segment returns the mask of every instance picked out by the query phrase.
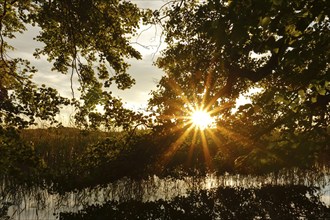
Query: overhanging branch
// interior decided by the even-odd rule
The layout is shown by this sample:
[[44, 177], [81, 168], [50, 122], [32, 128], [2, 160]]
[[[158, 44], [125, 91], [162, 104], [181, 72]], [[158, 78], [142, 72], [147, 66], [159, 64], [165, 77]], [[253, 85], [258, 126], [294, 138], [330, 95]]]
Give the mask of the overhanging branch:
[[267, 64], [261, 67], [257, 70], [256, 71], [249, 69], [245, 68], [241, 68], [234, 64], [226, 64], [226, 68], [228, 69], [229, 75], [233, 75], [240, 78], [245, 78], [253, 82], [257, 82], [261, 80], [272, 73], [274, 69], [278, 66], [279, 62], [279, 54], [277, 53], [273, 53]]

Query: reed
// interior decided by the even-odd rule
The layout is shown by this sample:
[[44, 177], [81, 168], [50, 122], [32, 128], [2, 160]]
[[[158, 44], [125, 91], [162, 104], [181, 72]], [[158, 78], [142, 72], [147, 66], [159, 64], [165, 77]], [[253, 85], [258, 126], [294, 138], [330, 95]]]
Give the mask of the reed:
[[94, 131], [90, 131], [82, 130], [75, 128], [62, 127], [60, 128], [55, 128], [43, 129], [39, 128], [35, 129], [26, 129], [20, 132], [21, 137], [23, 141], [32, 145], [36, 153], [40, 157], [44, 160], [48, 167], [52, 167], [62, 165], [66, 165], [76, 160], [86, 149], [90, 144], [94, 144], [103, 140], [115, 134], [110, 132]]

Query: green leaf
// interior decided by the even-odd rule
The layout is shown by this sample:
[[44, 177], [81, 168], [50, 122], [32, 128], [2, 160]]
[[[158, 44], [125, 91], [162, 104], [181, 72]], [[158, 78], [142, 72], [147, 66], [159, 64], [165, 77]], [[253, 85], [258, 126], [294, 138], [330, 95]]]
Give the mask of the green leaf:
[[277, 6], [280, 6], [282, 4], [283, 0], [272, 0], [273, 4]]
[[312, 103], [316, 103], [317, 101], [317, 97], [312, 97], [311, 100]]
[[323, 96], [326, 94], [326, 89], [324, 88], [322, 88], [318, 90], [318, 93]]
[[267, 16], [263, 18], [262, 18], [260, 22], [261, 26], [265, 27], [268, 26], [271, 20], [272, 19], [268, 16]]

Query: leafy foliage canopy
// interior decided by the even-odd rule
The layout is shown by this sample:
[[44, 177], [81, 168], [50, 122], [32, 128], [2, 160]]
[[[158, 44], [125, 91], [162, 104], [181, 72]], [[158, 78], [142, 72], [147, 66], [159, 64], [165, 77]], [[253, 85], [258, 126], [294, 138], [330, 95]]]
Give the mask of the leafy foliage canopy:
[[[244, 169], [244, 167], [263, 167], [267, 164], [298, 165], [290, 163], [292, 158], [296, 158], [300, 165], [306, 165], [308, 161], [321, 157], [324, 152], [329, 151], [330, 97], [329, 50], [330, 41], [329, 3], [322, 0], [287, 1], [283, 0], [231, 1], [222, 1], [210, 0], [203, 3], [192, 1], [176, 1], [162, 13], [168, 19], [164, 21], [159, 17], [164, 29], [168, 46], [156, 64], [167, 73], [159, 82], [158, 89], [154, 93], [149, 105], [158, 115], [159, 128], [168, 132], [185, 125], [185, 116], [190, 113], [186, 109], [189, 105], [210, 111], [217, 120], [217, 130], [213, 131], [220, 141], [216, 144], [219, 149], [227, 149], [236, 157], [235, 166]], [[244, 95], [248, 95], [251, 103], [237, 107], [236, 99]], [[218, 159], [223, 158], [227, 150], [218, 150]], [[257, 89], [257, 93], [250, 92]]]
[[[0, 35], [1, 39], [0, 50], [0, 74], [0, 123], [7, 126], [24, 127], [34, 123], [37, 118], [44, 120], [50, 120], [54, 122], [54, 116], [60, 112], [60, 105], [68, 105], [71, 101], [59, 96], [56, 90], [43, 86], [39, 88], [32, 80], [32, 76], [37, 70], [30, 65], [29, 61], [18, 58], [11, 58], [6, 54], [13, 48], [7, 43], [8, 39], [15, 38], [16, 34], [24, 32], [28, 23], [40, 27], [40, 33], [35, 39], [43, 43], [42, 48], [36, 48], [34, 56], [39, 57], [45, 55], [53, 65], [52, 70], [64, 74], [71, 74], [71, 84], [75, 74], [79, 77], [80, 89], [80, 100], [73, 100], [72, 102], [79, 110], [75, 118], [77, 123], [87, 127], [97, 127], [102, 124], [106, 126], [120, 126], [129, 127], [128, 119], [133, 125], [134, 121], [142, 117], [129, 110], [125, 110], [120, 99], [112, 95], [109, 88], [114, 82], [119, 89], [127, 89], [133, 85], [134, 81], [127, 72], [128, 65], [123, 58], [130, 58], [141, 59], [141, 55], [129, 43], [129, 39], [136, 31], [141, 20], [146, 22], [151, 12], [138, 9], [136, 5], [126, 1], [85, 0], [63, 1], [55, 0], [51, 1], [41, 0], [3, 0], [0, 5]], [[116, 115], [113, 115], [105, 108], [105, 115], [96, 111], [96, 105], [106, 106]]]

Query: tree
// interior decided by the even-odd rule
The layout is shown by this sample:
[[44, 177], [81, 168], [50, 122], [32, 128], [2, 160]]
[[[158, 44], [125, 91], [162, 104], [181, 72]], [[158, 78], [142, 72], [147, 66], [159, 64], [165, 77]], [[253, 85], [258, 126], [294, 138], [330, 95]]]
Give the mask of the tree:
[[[76, 116], [77, 123], [86, 126], [98, 127], [102, 124], [106, 126], [131, 126], [126, 120], [139, 120], [142, 116], [124, 108], [120, 99], [111, 95], [110, 86], [114, 83], [121, 89], [126, 89], [131, 87], [134, 81], [127, 73], [128, 65], [123, 58], [133, 58], [140, 59], [141, 55], [129, 43], [129, 37], [135, 33], [140, 21], [146, 22], [151, 12], [138, 9], [136, 5], [126, 1], [84, 0], [61, 1], [57, 0], [3, 0], [0, 5], [0, 68], [0, 122], [1, 126], [12, 126], [22, 128], [34, 123], [37, 118], [54, 121], [54, 116], [60, 112], [60, 105], [68, 105], [71, 101], [58, 95], [56, 90], [43, 86], [39, 87], [32, 81], [32, 76], [37, 70], [29, 65], [29, 61], [18, 58], [10, 58], [6, 53], [13, 48], [5, 40], [15, 38], [15, 34], [26, 30], [25, 25], [30, 24], [38, 26], [42, 29], [36, 39], [45, 45], [41, 48], [37, 48], [34, 55], [38, 57], [45, 54], [53, 65], [52, 70], [65, 74], [71, 74], [71, 81], [74, 74], [78, 75], [80, 86], [80, 99], [72, 102], [79, 110]], [[106, 106], [104, 115], [96, 111], [96, 104]]]
[[[158, 88], [154, 93], [149, 105], [158, 113], [158, 123], [161, 128], [172, 128], [185, 125], [185, 116], [189, 115], [188, 106], [201, 107], [218, 119], [216, 137], [221, 139], [221, 149], [239, 150], [234, 155], [236, 167], [244, 167], [248, 164], [254, 168], [267, 168], [266, 164], [285, 166], [305, 165], [309, 162], [321, 157], [322, 152], [329, 151], [330, 97], [329, 48], [330, 31], [329, 16], [329, 4], [322, 0], [287, 1], [281, 0], [237, 1], [221, 1], [211, 0], [204, 2], [184, 1], [176, 1], [158, 17], [163, 26], [168, 46], [156, 64], [167, 73], [159, 82]], [[234, 111], [236, 99], [256, 88], [260, 89], [258, 93], [250, 95], [251, 103], [239, 107], [237, 111]], [[219, 149], [218, 158], [224, 157]]]

